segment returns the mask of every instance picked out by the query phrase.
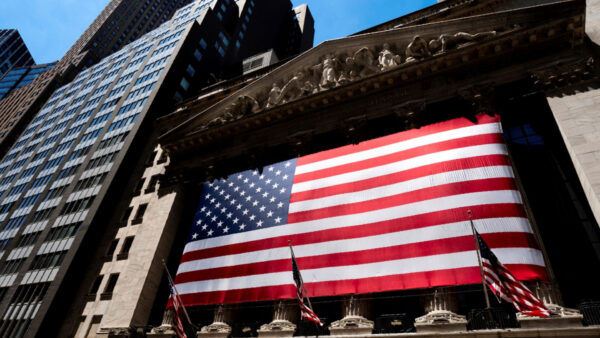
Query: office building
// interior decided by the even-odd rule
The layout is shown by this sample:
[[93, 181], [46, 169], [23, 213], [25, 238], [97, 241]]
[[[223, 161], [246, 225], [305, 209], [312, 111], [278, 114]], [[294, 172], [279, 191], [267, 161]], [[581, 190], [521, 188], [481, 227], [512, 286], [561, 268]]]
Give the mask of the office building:
[[13, 29], [0, 29], [0, 76], [1, 76], [12, 67], [16, 67], [33, 65], [35, 62], [23, 40], [17, 30]]
[[146, 33], [157, 27], [170, 18], [176, 9], [190, 2], [190, 0], [146, 0], [142, 1], [122, 0], [111, 0], [104, 9], [74, 44], [52, 69], [38, 77], [30, 84], [14, 92], [0, 100], [0, 116], [4, 117], [0, 125], [0, 154], [4, 155], [24, 129], [57, 87], [64, 85], [74, 78], [77, 73], [85, 67], [90, 66]]
[[[155, 118], [171, 111], [173, 104], [184, 100], [215, 80], [229, 64], [243, 64], [231, 56], [239, 47], [230, 43], [237, 34], [240, 19], [246, 23], [244, 30], [250, 34], [268, 24], [254, 19], [252, 13], [283, 1], [254, 0], [245, 3], [241, 11], [233, 0], [197, 0], [177, 10], [172, 19], [77, 74], [72, 81], [56, 89], [0, 162], [0, 219], [2, 223], [0, 251], [0, 310], [3, 319], [0, 325], [0, 335], [13, 337], [62, 336], [95, 334], [99, 327], [98, 316], [90, 316], [80, 324], [80, 315], [85, 306], [99, 306], [93, 312], [102, 315], [117, 283], [123, 280], [118, 271], [128, 262], [125, 254], [110, 268], [115, 270], [105, 279], [99, 279], [101, 290], [90, 305], [86, 303], [86, 298], [74, 298], [80, 285], [87, 285], [87, 276], [97, 277], [95, 254], [104, 237], [131, 230], [113, 221], [114, 210], [128, 202], [134, 187], [127, 189], [132, 168], [149, 145], [148, 139], [156, 134], [152, 123]], [[128, 327], [147, 320], [151, 309], [133, 314], [124, 307], [108, 313], [130, 323]], [[262, 53], [262, 45], [248, 38], [240, 44], [249, 52]], [[138, 222], [146, 217], [144, 208], [139, 208], [131, 215]], [[291, 5], [286, 1], [281, 14], [291, 18]], [[144, 264], [154, 256], [147, 254], [141, 258]], [[148, 304], [153, 299], [143, 299]]]
[[13, 68], [0, 77], [0, 99], [1, 99], [13, 91], [18, 89], [30, 83], [38, 76], [44, 72], [51, 69], [56, 65], [56, 62], [39, 65], [20, 67]]
[[[77, 298], [89, 298], [80, 318], [83, 327], [77, 336], [86, 336], [88, 326], [110, 336], [131, 336], [137, 331], [160, 337], [174, 337], [172, 308], [165, 310], [170, 294], [161, 259], [175, 275], [188, 241], [201, 249], [192, 282], [202, 286], [205, 298], [214, 295], [215, 302], [188, 306], [189, 315], [203, 337], [276, 336], [315, 336], [315, 325], [301, 322], [294, 290], [288, 244], [282, 240], [266, 243], [250, 236], [247, 243], [221, 248], [218, 241], [195, 240], [193, 230], [201, 232], [199, 213], [213, 212], [222, 240], [226, 241], [225, 231], [241, 226], [228, 216], [231, 197], [222, 187], [223, 178], [251, 175], [268, 177], [270, 165], [302, 156], [311, 156], [315, 164], [304, 180], [334, 175], [329, 184], [337, 184], [348, 166], [320, 162], [320, 151], [338, 149], [342, 156], [352, 144], [361, 147], [382, 137], [413, 134], [447, 122], [479, 127], [481, 119], [499, 118], [503, 132], [504, 157], [515, 179], [510, 189], [522, 198], [520, 217], [531, 223], [525, 243], [509, 242], [490, 245], [502, 261], [513, 244], [539, 252], [538, 271], [547, 276], [543, 281], [524, 276], [528, 286], [554, 314], [546, 319], [517, 314], [490, 297], [494, 309], [487, 311], [480, 281], [463, 285], [431, 278], [431, 287], [389, 289], [381, 282], [381, 292], [342, 294], [353, 287], [353, 279], [335, 295], [311, 298], [316, 313], [326, 322], [319, 335], [388, 333], [399, 337], [410, 331], [412, 336], [505, 337], [517, 336], [580, 337], [599, 335], [598, 277], [590, 272], [600, 268], [598, 165], [598, 66], [592, 61], [597, 58], [599, 4], [582, 1], [445, 1], [350, 37], [325, 42], [282, 65], [267, 66], [236, 78], [213, 84], [155, 121], [155, 130], [161, 135], [141, 152], [125, 190], [132, 189], [135, 195], [115, 208], [109, 224], [123, 225], [114, 235], [103, 237], [96, 255], [101, 266], [79, 289]], [[245, 275], [264, 267], [245, 260], [247, 250], [260, 250], [264, 245], [280, 253], [282, 258], [265, 267], [287, 274], [292, 297], [277, 298], [278, 290], [260, 289]], [[315, 268], [302, 269], [308, 247], [298, 242], [299, 261], [309, 294], [318, 290], [314, 279], [321, 273]], [[410, 196], [398, 195], [400, 202], [384, 199], [358, 206], [365, 209], [394, 207], [407, 201], [410, 212], [420, 212], [419, 205], [410, 204]], [[395, 245], [411, 244], [412, 229], [428, 227], [428, 219], [410, 218]], [[208, 188], [224, 192], [213, 199], [226, 211], [204, 210], [200, 204]], [[495, 203], [482, 199], [455, 211], [462, 226], [470, 226], [466, 211]], [[340, 274], [360, 275], [362, 266], [326, 257], [328, 264], [338, 263]], [[341, 240], [381, 228], [367, 226], [331, 235]], [[466, 252], [471, 254], [468, 264], [477, 264], [472, 237], [464, 236]], [[356, 253], [356, 260], [385, 257], [387, 250], [374, 250], [374, 256]], [[212, 286], [225, 284], [231, 275], [232, 298]], [[383, 148], [379, 165], [391, 165], [395, 159]], [[191, 298], [188, 284], [178, 280], [184, 302]], [[426, 149], [408, 147], [407, 156], [420, 156]], [[425, 184], [422, 196], [428, 196], [436, 187]], [[506, 266], [519, 270], [519, 255]], [[262, 302], [238, 301], [260, 294]], [[387, 248], [389, 238], [382, 237], [377, 248]], [[335, 227], [339, 219], [332, 219], [322, 231]], [[447, 201], [439, 200], [435, 207], [445, 211]], [[387, 278], [389, 270], [368, 270]], [[495, 228], [487, 228], [483, 237], [492, 238]], [[430, 158], [435, 161], [446, 161], [442, 154]], [[476, 226], [486, 228], [481, 219], [475, 219]], [[364, 163], [359, 168], [369, 169], [373, 162]], [[408, 246], [407, 256], [419, 248]], [[427, 269], [433, 264], [421, 264], [417, 269]], [[314, 266], [323, 262], [305, 259]], [[475, 182], [466, 189], [480, 189]], [[464, 148], [474, 145], [465, 139]], [[245, 197], [258, 200], [256, 193]], [[316, 246], [326, 252], [330, 247]]]

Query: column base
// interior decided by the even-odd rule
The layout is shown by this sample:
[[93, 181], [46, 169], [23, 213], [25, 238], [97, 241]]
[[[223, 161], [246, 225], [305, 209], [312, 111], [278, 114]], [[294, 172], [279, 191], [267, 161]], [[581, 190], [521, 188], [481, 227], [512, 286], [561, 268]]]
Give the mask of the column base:
[[157, 338], [172, 338], [176, 337], [176, 333], [171, 325], [161, 325], [161, 326], [153, 328], [147, 335], [148, 337]]
[[423, 316], [419, 317], [415, 319], [415, 327], [418, 333], [432, 333], [449, 332], [466, 331], [466, 327], [467, 321], [465, 316], [459, 315], [453, 312], [444, 310], [435, 310], [437, 311], [432, 311]]
[[287, 320], [274, 320], [270, 323], [261, 326], [259, 330], [257, 330], [259, 337], [292, 337], [296, 329], [296, 325]]
[[341, 335], [358, 335], [371, 334], [373, 330], [374, 326], [374, 322], [367, 319], [361, 316], [347, 316], [342, 319], [338, 321], [333, 322], [329, 327], [330, 335], [334, 336]]
[[582, 327], [583, 315], [578, 310], [567, 308], [553, 304], [546, 304], [547, 308], [551, 311], [551, 316], [547, 318], [529, 316], [519, 313], [517, 315], [517, 319], [523, 329], [541, 329], [564, 328], [573, 328]]
[[232, 329], [229, 325], [223, 322], [214, 322], [207, 326], [202, 327], [200, 332], [196, 333], [198, 337], [209, 338], [224, 338], [228, 337], [231, 333]]

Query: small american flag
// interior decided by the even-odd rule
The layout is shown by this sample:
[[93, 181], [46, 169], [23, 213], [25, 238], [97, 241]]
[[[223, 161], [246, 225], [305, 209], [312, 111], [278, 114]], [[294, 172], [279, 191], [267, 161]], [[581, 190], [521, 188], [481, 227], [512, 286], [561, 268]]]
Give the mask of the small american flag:
[[481, 234], [519, 280], [547, 280], [544, 261], [527, 218], [505, 146], [499, 117], [480, 115], [477, 123], [461, 118], [419, 128], [266, 166], [260, 170], [249, 170], [231, 175], [227, 178], [205, 183], [175, 280], [182, 302], [187, 306], [289, 299], [297, 297], [287, 241], [293, 241], [296, 261], [301, 266], [304, 286], [311, 297], [358, 294], [449, 285], [472, 284], [481, 280], [478, 262], [474, 253], [472, 232], [468, 221], [464, 220], [464, 210], [469, 209], [478, 215]]
[[498, 259], [490, 249], [477, 231], [476, 233], [480, 248], [484, 277], [487, 284], [496, 296], [499, 301], [503, 300], [513, 304], [516, 309], [523, 314], [531, 316], [548, 317], [551, 313], [540, 300], [520, 281], [515, 278], [511, 273]]
[[175, 289], [172, 281], [170, 276], [168, 276], [169, 285], [170, 291], [170, 302], [168, 302], [172, 305], [175, 315], [173, 319], [175, 323], [174, 328], [177, 338], [187, 338], [181, 318], [181, 311], [183, 310], [181, 302], [179, 301], [179, 297]]
[[304, 303], [304, 295], [303, 290], [304, 286], [297, 263], [294, 256], [292, 251], [292, 262], [293, 278], [296, 285], [296, 293], [299, 303], [301, 314], [301, 319], [311, 321], [321, 326], [324, 325], [319, 318], [313, 311], [313, 310]]

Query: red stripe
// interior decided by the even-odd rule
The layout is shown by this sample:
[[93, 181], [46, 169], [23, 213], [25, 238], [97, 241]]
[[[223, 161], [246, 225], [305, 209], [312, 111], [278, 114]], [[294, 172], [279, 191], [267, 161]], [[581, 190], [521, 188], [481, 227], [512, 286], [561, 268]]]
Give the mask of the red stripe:
[[[305, 283], [309, 297], [317, 297], [335, 295], [368, 293], [408, 289], [433, 287], [438, 286], [482, 283], [478, 267], [464, 268], [433, 271], [360, 279], [313, 283]], [[228, 303], [234, 303], [284, 299], [295, 299], [295, 285], [285, 285], [199, 293], [182, 295], [182, 300], [186, 306]], [[542, 267], [531, 265], [522, 265], [518, 267], [511, 266], [511, 270], [518, 271], [526, 271], [529, 280], [547, 280], [546, 270]]]
[[[363, 142], [357, 145], [351, 145], [321, 152], [305, 156], [298, 159], [297, 165], [303, 165], [328, 159], [374, 148], [415, 138], [464, 127], [473, 126], [474, 124], [466, 118], [458, 118], [452, 120], [426, 126], [419, 129], [415, 129]], [[498, 116], [490, 117], [486, 115], [477, 115], [477, 124], [494, 123], [498, 123], [500, 120]]]
[[426, 145], [377, 157], [367, 159], [306, 173], [298, 174], [294, 175], [294, 184], [301, 183], [314, 180], [367, 169], [403, 161], [421, 156], [428, 155], [444, 151], [479, 145], [494, 144], [502, 145], [502, 135], [498, 133], [493, 134], [487, 134], [471, 136]]
[[[452, 253], [474, 250], [473, 236], [461, 236], [430, 241], [426, 241], [395, 246], [358, 251], [297, 258], [298, 266], [303, 270], [340, 266], [347, 266], [419, 257]], [[177, 283], [183, 283], [197, 281], [245, 276], [287, 271], [292, 271], [291, 259], [276, 260], [218, 268], [187, 272], [178, 274], [176, 278]], [[483, 236], [488, 244], [495, 248], [508, 248], [515, 247], [538, 248], [533, 235], [528, 233], [490, 233]]]
[[427, 176], [453, 171], [485, 167], [490, 166], [510, 166], [510, 162], [507, 155], [486, 155], [441, 162], [423, 166], [416, 168], [377, 177], [311, 190], [300, 192], [292, 193], [290, 203], [347, 193], [361, 191], [378, 187], [406, 181]]
[[405, 230], [409, 230], [431, 226], [465, 221], [466, 210], [470, 208], [477, 219], [482, 219], [502, 217], [527, 217], [522, 204], [495, 204], [491, 205], [477, 205], [469, 207], [445, 210], [373, 223], [341, 228], [337, 228], [301, 234], [270, 238], [233, 244], [212, 248], [187, 252], [182, 256], [181, 263], [194, 260], [256, 251], [282, 247], [287, 247], [289, 239], [295, 246], [313, 243], [318, 243], [336, 240], [356, 238], [376, 235]]
[[433, 199], [478, 192], [490, 191], [513, 190], [517, 191], [518, 189], [513, 178], [492, 178], [488, 179], [476, 180], [446, 184], [406, 192], [401, 194], [365, 201], [334, 206], [325, 208], [308, 210], [289, 214], [287, 223], [290, 224], [309, 221], [338, 216], [357, 214], [419, 202]]

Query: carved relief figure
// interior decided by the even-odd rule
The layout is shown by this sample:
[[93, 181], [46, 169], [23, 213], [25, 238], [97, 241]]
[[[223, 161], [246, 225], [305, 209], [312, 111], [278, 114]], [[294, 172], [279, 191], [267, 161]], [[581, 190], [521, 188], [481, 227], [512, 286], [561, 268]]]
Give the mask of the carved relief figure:
[[306, 76], [303, 72], [297, 72], [295, 76], [286, 83], [281, 90], [280, 98], [279, 102], [284, 103], [292, 101], [298, 98], [303, 95], [303, 88], [305, 84], [305, 80]]
[[490, 31], [488, 32], [482, 32], [474, 34], [464, 33], [466, 32], [460, 32], [453, 34], [442, 34], [439, 38], [429, 41], [429, 51], [434, 52], [441, 51], [442, 53], [463, 43], [479, 40], [496, 35], [496, 31]]
[[424, 39], [417, 35], [413, 39], [411, 43], [407, 46], [406, 51], [406, 62], [411, 62], [425, 58], [431, 56], [431, 53], [428, 47], [427, 43]]
[[269, 93], [266, 108], [270, 108], [280, 103], [281, 95], [281, 90], [277, 84], [278, 83], [273, 83], [272, 87]]
[[319, 84], [320, 88], [324, 90], [334, 87], [338, 85], [337, 78], [338, 59], [332, 54], [326, 56], [322, 62], [318, 65], [314, 66], [313, 69], [318, 70], [316, 69], [322, 70], [321, 75], [321, 80]]
[[401, 58], [399, 55], [395, 55], [391, 52], [389, 43], [384, 43], [383, 48], [379, 55], [378, 59], [381, 70], [384, 71], [397, 67], [401, 64]]

